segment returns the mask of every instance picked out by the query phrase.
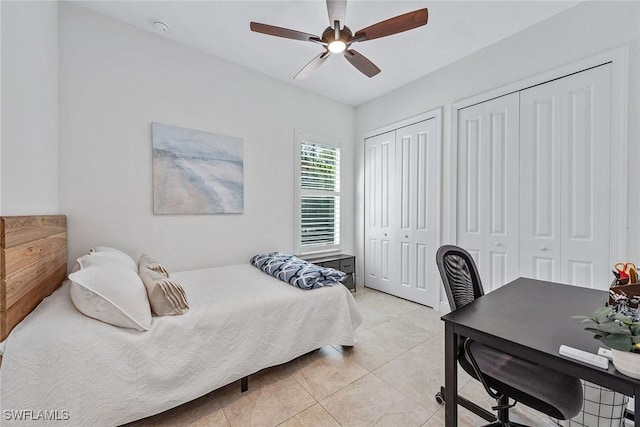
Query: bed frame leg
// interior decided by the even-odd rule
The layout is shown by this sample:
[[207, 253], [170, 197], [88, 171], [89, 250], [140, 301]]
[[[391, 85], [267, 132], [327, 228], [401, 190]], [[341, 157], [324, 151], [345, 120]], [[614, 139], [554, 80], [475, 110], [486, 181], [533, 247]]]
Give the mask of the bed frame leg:
[[248, 376], [241, 378], [241, 392], [245, 393], [248, 389]]

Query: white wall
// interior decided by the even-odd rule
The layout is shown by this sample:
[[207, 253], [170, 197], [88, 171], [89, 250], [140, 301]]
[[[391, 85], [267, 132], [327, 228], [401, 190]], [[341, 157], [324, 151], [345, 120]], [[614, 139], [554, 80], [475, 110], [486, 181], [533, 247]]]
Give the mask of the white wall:
[[455, 102], [594, 55], [624, 45], [629, 45], [629, 118], [628, 123], [629, 159], [626, 166], [630, 168], [629, 179], [628, 215], [629, 221], [628, 248], [628, 260], [640, 260], [640, 201], [637, 196], [638, 192], [636, 165], [640, 164], [640, 134], [639, 130], [640, 76], [639, 60], [640, 56], [640, 2], [584, 2], [562, 13], [514, 35], [381, 97], [356, 108], [356, 130], [358, 137], [356, 144], [358, 203], [356, 213], [358, 234], [356, 238], [358, 257], [363, 258], [363, 162], [363, 142], [360, 136], [365, 132], [444, 105], [443, 135], [442, 202], [442, 243], [450, 242], [449, 231], [451, 214], [449, 210], [451, 165], [450, 158], [450, 105]]
[[[300, 89], [77, 6], [63, 2], [60, 8], [60, 211], [68, 216], [69, 258], [73, 260], [94, 245], [112, 245], [134, 256], [148, 252], [174, 270], [247, 262], [252, 255], [262, 251], [294, 251], [294, 129], [341, 139], [344, 165], [353, 165], [354, 108]], [[153, 216], [150, 122], [156, 122], [239, 137], [244, 139], [244, 214]], [[347, 166], [343, 168], [344, 250], [353, 252], [354, 169]]]
[[37, 2], [2, 1], [0, 5], [1, 11], [1, 111], [0, 120], [2, 124], [0, 138], [0, 215], [58, 214], [58, 3], [49, 1]]

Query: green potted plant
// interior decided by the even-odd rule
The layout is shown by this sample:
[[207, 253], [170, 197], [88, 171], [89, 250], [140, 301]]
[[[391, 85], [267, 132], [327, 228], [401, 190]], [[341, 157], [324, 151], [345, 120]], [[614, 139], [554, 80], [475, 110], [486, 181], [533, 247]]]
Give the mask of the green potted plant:
[[595, 312], [593, 317], [581, 316], [573, 316], [574, 318], [582, 319], [582, 323], [592, 323], [595, 325], [584, 328], [586, 331], [593, 332], [597, 338], [604, 344], [611, 348], [612, 356], [612, 360], [616, 369], [625, 375], [638, 379], [640, 379], [640, 323], [634, 321], [629, 317], [615, 312], [612, 307], [602, 307]]

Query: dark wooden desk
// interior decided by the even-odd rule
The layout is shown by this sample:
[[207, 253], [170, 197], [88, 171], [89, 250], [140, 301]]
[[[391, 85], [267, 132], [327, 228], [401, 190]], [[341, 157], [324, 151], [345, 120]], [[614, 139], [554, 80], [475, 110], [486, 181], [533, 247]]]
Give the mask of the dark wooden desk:
[[635, 414], [640, 414], [640, 381], [618, 373], [610, 362], [608, 371], [559, 355], [559, 347], [563, 344], [596, 354], [599, 347], [605, 346], [591, 334], [582, 329], [586, 326], [570, 316], [577, 315], [591, 315], [608, 300], [607, 292], [584, 288], [524, 278], [520, 278], [478, 299], [466, 306], [442, 317], [445, 323], [445, 426], [450, 427], [457, 426], [457, 343], [460, 336], [468, 337], [510, 354], [586, 380], [630, 396], [635, 396]]

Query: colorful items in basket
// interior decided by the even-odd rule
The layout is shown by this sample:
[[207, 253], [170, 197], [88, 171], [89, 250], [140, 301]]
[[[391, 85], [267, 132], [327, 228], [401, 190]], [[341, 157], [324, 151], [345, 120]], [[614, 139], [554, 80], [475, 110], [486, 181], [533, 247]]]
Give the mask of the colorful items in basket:
[[617, 263], [613, 272], [615, 279], [610, 287], [609, 294], [609, 304], [616, 312], [632, 318], [633, 321], [640, 321], [640, 285], [638, 282], [638, 275], [636, 267], [634, 263], [626, 262], [628, 263]]
[[616, 271], [613, 271], [614, 276], [616, 277], [617, 285], [622, 285], [638, 283], [637, 271], [636, 267], [634, 263], [618, 263], [614, 266]]

